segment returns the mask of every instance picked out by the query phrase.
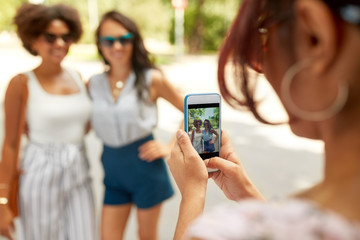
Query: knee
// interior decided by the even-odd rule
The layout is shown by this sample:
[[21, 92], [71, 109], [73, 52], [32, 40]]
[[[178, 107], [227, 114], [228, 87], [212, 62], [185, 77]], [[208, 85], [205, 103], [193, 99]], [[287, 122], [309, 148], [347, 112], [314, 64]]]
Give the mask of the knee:
[[145, 231], [141, 229], [138, 230], [139, 239], [142, 240], [155, 240], [159, 239], [157, 237], [157, 231], [154, 229], [146, 231]]

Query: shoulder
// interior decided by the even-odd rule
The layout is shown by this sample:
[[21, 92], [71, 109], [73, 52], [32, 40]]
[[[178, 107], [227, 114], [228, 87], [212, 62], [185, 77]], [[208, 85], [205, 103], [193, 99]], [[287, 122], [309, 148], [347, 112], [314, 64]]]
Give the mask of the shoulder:
[[27, 87], [27, 80], [28, 78], [26, 74], [22, 73], [13, 77], [10, 81], [8, 85], [8, 87], [7, 91], [18, 92], [23, 92]]
[[292, 199], [292, 200], [275, 201], [266, 203], [258, 200], [245, 200], [233, 205], [228, 205], [220, 206], [198, 218], [189, 228], [187, 234], [192, 237], [197, 237], [203, 239], [213, 238], [214, 239], [231, 239], [235, 236], [240, 239], [299, 239], [313, 239], [320, 234], [320, 236], [325, 236], [324, 239], [358, 239], [355, 237], [360, 237], [360, 226], [350, 222], [335, 213], [322, 209], [315, 204], [309, 201]]
[[26, 74], [18, 74], [11, 79], [8, 85], [5, 95], [5, 105], [12, 104], [12, 105], [17, 104], [15, 103], [23, 100], [21, 99], [26, 99], [28, 94], [27, 79], [28, 79]]
[[80, 72], [74, 69], [66, 67], [65, 70], [73, 76], [76, 76], [74, 77], [82, 79], [82, 76]]
[[151, 80], [152, 85], [158, 85], [163, 83], [167, 80], [166, 79], [164, 74], [160, 69], [155, 68], [147, 70], [148, 74], [150, 74]]
[[104, 79], [105, 77], [106, 79], [106, 73], [105, 72], [101, 73], [95, 74], [91, 76], [88, 82], [89, 82], [89, 85], [95, 84], [99, 84], [98, 83], [103, 81]]

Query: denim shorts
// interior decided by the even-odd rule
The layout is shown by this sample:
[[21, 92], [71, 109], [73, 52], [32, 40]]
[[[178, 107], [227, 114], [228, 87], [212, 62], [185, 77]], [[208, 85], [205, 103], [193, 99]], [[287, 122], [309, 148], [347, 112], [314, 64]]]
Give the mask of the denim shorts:
[[102, 161], [104, 168], [105, 178], [104, 176], [105, 191], [104, 204], [109, 205], [118, 205], [130, 203], [134, 203], [139, 208], [149, 208], [154, 206], [171, 197], [174, 193], [169, 177], [167, 167], [164, 159], [158, 159], [152, 162], [148, 162], [141, 160], [138, 156], [138, 147], [148, 141], [154, 139], [152, 134], [148, 136], [128, 145], [115, 148], [104, 145], [104, 148], [102, 156]]

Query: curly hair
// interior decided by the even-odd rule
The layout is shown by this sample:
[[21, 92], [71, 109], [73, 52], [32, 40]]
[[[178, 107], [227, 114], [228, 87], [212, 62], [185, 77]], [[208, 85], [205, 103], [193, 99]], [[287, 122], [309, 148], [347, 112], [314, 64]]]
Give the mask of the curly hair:
[[14, 18], [14, 23], [17, 27], [17, 33], [22, 42], [24, 48], [34, 56], [38, 55], [36, 51], [33, 50], [31, 46], [34, 40], [40, 36], [44, 31], [52, 20], [60, 20], [64, 21], [69, 28], [74, 42], [77, 42], [80, 38], [83, 32], [81, 22], [77, 10], [71, 7], [64, 4], [59, 4], [48, 6], [37, 4], [25, 3], [18, 9], [16, 14]]
[[197, 124], [199, 121], [201, 126], [202, 124], [202, 120], [200, 119], [195, 119], [193, 123], [194, 126], [197, 127]]
[[205, 122], [209, 123], [208, 124], [208, 129], [212, 129], [213, 128], [209, 120], [207, 119], [205, 119], [204, 122], [204, 128], [205, 126]]

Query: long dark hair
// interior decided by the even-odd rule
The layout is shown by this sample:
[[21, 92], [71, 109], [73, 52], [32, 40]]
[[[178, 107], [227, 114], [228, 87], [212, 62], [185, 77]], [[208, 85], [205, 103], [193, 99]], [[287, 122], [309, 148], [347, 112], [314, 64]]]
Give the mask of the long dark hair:
[[129, 32], [133, 34], [134, 38], [133, 43], [133, 51], [131, 59], [132, 63], [132, 67], [135, 73], [136, 77], [135, 87], [137, 88], [138, 96], [142, 99], [144, 98], [144, 94], [148, 89], [146, 83], [145, 74], [144, 70], [151, 68], [155, 68], [154, 62], [150, 60], [149, 53], [146, 49], [142, 37], [136, 24], [133, 20], [121, 13], [113, 10], [106, 13], [102, 17], [100, 23], [95, 33], [96, 44], [97, 46], [98, 52], [102, 58], [105, 64], [109, 66], [109, 62], [105, 58], [101, 51], [100, 46], [99, 37], [100, 39], [100, 31], [103, 23], [108, 20], [112, 20], [124, 26]]
[[72, 41], [77, 42], [80, 38], [83, 31], [79, 16], [77, 10], [71, 7], [64, 4], [58, 4], [49, 6], [38, 4], [25, 3], [18, 9], [16, 14], [14, 18], [14, 22], [17, 27], [17, 33], [22, 42], [25, 49], [31, 54], [36, 56], [38, 53], [31, 48], [32, 42], [43, 33], [51, 21], [56, 20], [60, 20], [64, 21], [69, 28], [72, 36]]
[[[294, 0], [279, 0], [275, 1], [263, 0], [243, 0], [242, 5], [222, 46], [218, 63], [218, 81], [221, 93], [226, 102], [235, 108], [246, 109], [252, 112], [255, 118], [263, 123], [274, 124], [268, 121], [261, 116], [258, 111], [257, 106], [259, 102], [254, 97], [255, 87], [256, 83], [250, 81], [250, 77], [252, 73], [251, 69], [261, 74], [262, 70], [263, 50], [259, 30], [259, 17], [265, 14], [270, 22], [287, 12], [288, 19], [281, 24], [283, 41], [282, 45], [290, 55], [290, 58], [294, 56], [293, 23], [292, 13]], [[360, 6], [360, 0], [323, 0], [331, 10], [338, 25], [339, 36], [341, 36], [343, 18], [341, 16], [340, 12], [343, 7], [349, 4]], [[230, 91], [231, 87], [228, 86], [225, 75], [225, 70], [227, 63], [231, 60], [234, 67], [234, 81], [238, 92]]]

